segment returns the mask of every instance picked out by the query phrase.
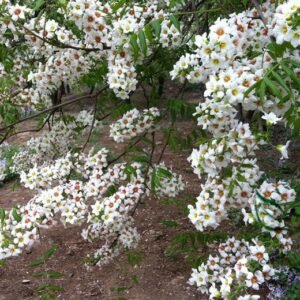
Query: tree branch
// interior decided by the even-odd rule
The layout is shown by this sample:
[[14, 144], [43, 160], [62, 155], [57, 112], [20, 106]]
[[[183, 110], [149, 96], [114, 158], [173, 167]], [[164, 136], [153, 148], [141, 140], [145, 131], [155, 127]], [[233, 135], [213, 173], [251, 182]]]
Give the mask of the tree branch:
[[89, 48], [73, 46], [62, 42], [54, 42], [37, 34], [26, 27], [24, 26], [22, 27], [25, 29], [25, 33], [28, 33], [32, 35], [46, 43], [56, 47], [58, 48], [69, 49], [80, 50], [88, 52], [93, 52], [98, 51], [109, 50], [112, 48], [103, 45], [103, 48]]
[[92, 99], [99, 96], [102, 92], [108, 88], [108, 85], [106, 85], [96, 93], [91, 95], [84, 95], [59, 104], [51, 107], [35, 114], [27, 117], [16, 122], [6, 126], [2, 128], [0, 128], [0, 132], [13, 127], [18, 124], [23, 122], [37, 117], [45, 113], [50, 112], [57, 109], [58, 108], [74, 103], [85, 99]]

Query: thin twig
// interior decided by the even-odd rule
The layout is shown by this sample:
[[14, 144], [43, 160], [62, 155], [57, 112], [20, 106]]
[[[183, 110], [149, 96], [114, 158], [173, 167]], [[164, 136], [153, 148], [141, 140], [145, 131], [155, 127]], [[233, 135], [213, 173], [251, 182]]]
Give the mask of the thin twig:
[[163, 157], [165, 151], [169, 143], [169, 141], [171, 134], [172, 128], [169, 129], [171, 130], [169, 130], [167, 138], [165, 143], [163, 147], [159, 158], [157, 163], [158, 165], [161, 161]]
[[16, 132], [9, 136], [10, 137], [20, 134], [28, 132], [38, 132], [42, 130], [49, 121], [53, 112], [51, 112], [43, 123], [39, 128], [24, 130], [23, 130]]
[[[151, 152], [149, 162], [147, 168], [145, 172], [145, 185], [149, 176], [149, 171], [150, 167], [152, 164], [153, 159], [155, 150], [155, 131], [153, 131], [152, 134], [152, 139]], [[141, 202], [142, 198], [140, 197], [136, 204], [131, 212], [131, 217], [133, 217], [137, 209]]]
[[73, 46], [62, 42], [54, 42], [37, 34], [26, 27], [24, 26], [22, 27], [25, 29], [25, 33], [29, 33], [39, 39], [46, 43], [56, 47], [58, 48], [69, 49], [80, 50], [88, 52], [92, 52], [99, 51], [108, 50], [112, 48], [103, 45], [103, 48], [89, 48]]
[[[97, 99], [95, 99], [94, 113], [92, 122], [90, 130], [88, 134], [88, 136], [84, 145], [83, 146], [81, 151], [84, 151], [91, 137], [92, 132], [95, 124], [97, 111]], [[113, 111], [113, 110], [103, 116], [99, 119], [96, 120], [98, 121], [102, 121], [108, 117], [112, 115]], [[122, 100], [116, 108], [120, 107], [124, 102]]]
[[95, 124], [97, 111], [98, 99], [96, 98], [95, 100], [93, 112], [93, 118], [91, 126], [86, 140], [83, 146], [82, 147], [81, 151], [84, 151], [90, 139]]
[[127, 154], [133, 146], [137, 145], [148, 133], [147, 131], [146, 133], [145, 133], [137, 139], [134, 143], [129, 145], [126, 150], [122, 152], [122, 153], [112, 160], [108, 162], [108, 166], [107, 167], [114, 163]]
[[265, 27], [267, 27], [267, 23], [266, 19], [263, 14], [259, 3], [257, 0], [253, 0], [251, 1], [252, 3], [255, 7], [259, 15], [259, 16]]

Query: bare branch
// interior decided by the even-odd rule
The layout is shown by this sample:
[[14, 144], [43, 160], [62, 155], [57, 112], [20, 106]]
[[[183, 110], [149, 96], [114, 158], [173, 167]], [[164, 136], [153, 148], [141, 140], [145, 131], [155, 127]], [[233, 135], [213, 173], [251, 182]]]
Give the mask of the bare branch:
[[46, 43], [59, 48], [68, 49], [80, 50], [88, 52], [92, 52], [99, 51], [108, 50], [111, 48], [106, 46], [103, 46], [102, 50], [101, 48], [91, 48], [79, 47], [63, 43], [64, 42], [54, 42], [48, 39], [37, 34], [31, 30], [24, 26], [23, 26], [25, 30], [25, 33], [28, 33], [41, 40]]

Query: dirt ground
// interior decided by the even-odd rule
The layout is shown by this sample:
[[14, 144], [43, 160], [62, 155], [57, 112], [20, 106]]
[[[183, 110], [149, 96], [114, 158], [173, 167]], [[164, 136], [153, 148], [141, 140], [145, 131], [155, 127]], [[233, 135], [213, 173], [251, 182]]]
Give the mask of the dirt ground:
[[[183, 300], [194, 299], [207, 299], [197, 293], [195, 288], [189, 286], [187, 282], [192, 268], [184, 259], [178, 260], [166, 256], [165, 252], [175, 234], [185, 230], [194, 230], [183, 209], [199, 193], [200, 185], [198, 178], [192, 172], [190, 165], [186, 160], [192, 149], [175, 153], [167, 148], [163, 160], [168, 165], [173, 166], [174, 171], [183, 175], [186, 185], [186, 190], [177, 199], [184, 199], [181, 206], [163, 204], [163, 200], [152, 197], [148, 198], [140, 206], [135, 215], [136, 224], [141, 236], [139, 247], [135, 250], [143, 257], [136, 267], [129, 264], [126, 254], [121, 255], [111, 263], [102, 267], [84, 265], [84, 260], [97, 249], [97, 245], [86, 242], [80, 236], [81, 229], [77, 226], [65, 228], [61, 224], [47, 230], [41, 230], [41, 242], [35, 245], [29, 253], [24, 253], [18, 257], [8, 259], [0, 269], [0, 300], [39, 299], [39, 295], [35, 290], [44, 283], [63, 287], [64, 291], [55, 292], [57, 299], [101, 299], [105, 300], [116, 299], [148, 300], [165, 299]], [[34, 193], [21, 187], [16, 188], [10, 183], [0, 189], [0, 207], [7, 208], [26, 203]], [[114, 143], [108, 136], [108, 125], [100, 130], [99, 143], [107, 146], [116, 153], [121, 152], [123, 147]], [[30, 266], [33, 261], [42, 256], [50, 248], [56, 245], [58, 250], [42, 265], [34, 268]], [[53, 271], [63, 273], [62, 277], [55, 279], [35, 277], [34, 274], [39, 271]], [[11, 142], [22, 144], [34, 133], [26, 133], [13, 138]], [[181, 121], [178, 125], [182, 133], [187, 134], [193, 125], [189, 122]], [[160, 223], [164, 220], [174, 220], [181, 225], [177, 228], [170, 228]], [[155, 154], [156, 160], [159, 156], [163, 145], [162, 136], [159, 136]], [[34, 127], [34, 122], [28, 122], [24, 125], [28, 128]], [[165, 119], [162, 126], [168, 124]], [[95, 136], [92, 141], [95, 143]]]

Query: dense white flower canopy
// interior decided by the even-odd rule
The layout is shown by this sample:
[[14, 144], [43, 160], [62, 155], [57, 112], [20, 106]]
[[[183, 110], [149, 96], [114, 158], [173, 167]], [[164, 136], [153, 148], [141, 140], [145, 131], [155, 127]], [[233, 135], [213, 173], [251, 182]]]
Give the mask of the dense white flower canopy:
[[[128, 143], [131, 149], [144, 139], [151, 146], [149, 156], [139, 161], [117, 162], [124, 154], [111, 160], [107, 148], [92, 149], [88, 152], [73, 150], [80, 135], [100, 125], [97, 119], [97, 104], [103, 90], [110, 89], [114, 99], [129, 104], [132, 94], [140, 88], [148, 73], [155, 73], [160, 67], [155, 65], [147, 69], [159, 49], [171, 57], [176, 49], [177, 59], [168, 70], [164, 65], [164, 75], [185, 84], [205, 85], [204, 95], [194, 112], [198, 127], [204, 137], [193, 150], [188, 159], [194, 172], [202, 181], [200, 193], [194, 204], [188, 206], [188, 217], [197, 230], [202, 232], [210, 228], [216, 229], [223, 221], [228, 219], [230, 210], [236, 209], [241, 212], [245, 226], [260, 224], [263, 233], [276, 240], [279, 253], [286, 253], [291, 250], [293, 242], [289, 234], [285, 217], [293, 211], [289, 205], [296, 200], [296, 192], [291, 183], [264, 177], [256, 155], [261, 146], [271, 143], [266, 134], [257, 131], [267, 131], [275, 125], [285, 126], [295, 131], [299, 130], [300, 51], [299, 1], [264, 1], [260, 6], [255, 0], [250, 9], [214, 20], [207, 32], [195, 35], [192, 27], [185, 32], [177, 9], [183, 6], [183, 1], [174, 6], [170, 1], [132, 1], [127, 5], [119, 1], [78, 0], [59, 2], [54, 15], [47, 1], [35, 2], [1, 0], [0, 5], [1, 49], [8, 55], [0, 64], [0, 80], [6, 84], [1, 90], [0, 133], [8, 128], [7, 137], [16, 123], [6, 122], [7, 107], [17, 114], [35, 111], [38, 117], [45, 112], [49, 112], [40, 129], [48, 125], [50, 130], [28, 140], [24, 148], [13, 156], [14, 165], [9, 170], [19, 175], [22, 185], [38, 192], [28, 203], [9, 210], [1, 210], [0, 247], [0, 259], [18, 255], [39, 240], [39, 228], [48, 228], [59, 221], [65, 225], [83, 225], [82, 237], [89, 241], [102, 239], [102, 246], [93, 254], [93, 262], [99, 266], [110, 261], [123, 250], [136, 247], [140, 238], [134, 223], [134, 214], [141, 201], [153, 191], [160, 197], [176, 197], [184, 188], [183, 177], [159, 160], [154, 164], [155, 133], [162, 128], [157, 125], [165, 116], [165, 110], [150, 97], [145, 109], [129, 108], [120, 118], [110, 125], [109, 137], [117, 143]], [[248, 241], [232, 237], [219, 245], [217, 254], [210, 254], [206, 262], [193, 269], [189, 282], [211, 298], [230, 299], [230, 293], [241, 284], [244, 288], [237, 299], [260, 299], [257, 295], [245, 291], [258, 291], [263, 284], [272, 279], [276, 272], [266, 247], [258, 238]], [[77, 114], [65, 116], [62, 110], [61, 93], [69, 88], [86, 93], [90, 76], [94, 78], [89, 98], [95, 97], [94, 112], [84, 110]], [[282, 154], [281, 162], [288, 158], [289, 141], [276, 147]], [[0, 181], [5, 180], [6, 162], [0, 159]], [[0, 145], [0, 158], [7, 145], [2, 143], [6, 137], [5, 133]], [[149, 85], [156, 86], [150, 75]], [[171, 137], [169, 132], [164, 151]]]

